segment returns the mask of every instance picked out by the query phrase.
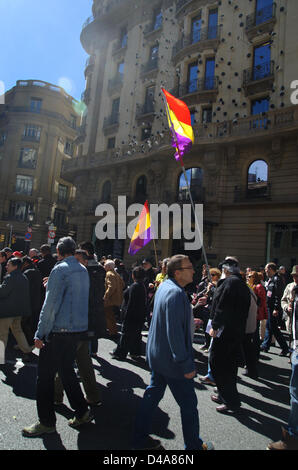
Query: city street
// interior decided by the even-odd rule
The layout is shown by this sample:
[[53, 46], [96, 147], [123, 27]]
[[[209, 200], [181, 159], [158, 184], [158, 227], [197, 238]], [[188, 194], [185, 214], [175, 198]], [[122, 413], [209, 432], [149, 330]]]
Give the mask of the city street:
[[[57, 433], [41, 438], [30, 439], [22, 437], [21, 428], [36, 422], [35, 385], [37, 366], [33, 364], [24, 365], [20, 359], [21, 355], [9, 347], [7, 357], [10, 367], [8, 373], [0, 369], [1, 412], [0, 417], [0, 450], [91, 450], [110, 451], [129, 450], [134, 417], [145, 389], [149, 382], [150, 374], [144, 360], [137, 362], [130, 359], [123, 361], [112, 359], [109, 353], [114, 347], [114, 342], [103, 339], [99, 341], [98, 358], [93, 360], [98, 386], [102, 393], [103, 403], [94, 409], [95, 420], [78, 430], [69, 427], [67, 421], [73, 414], [65, 397], [63, 405], [56, 408], [57, 412]], [[195, 379], [200, 418], [201, 436], [205, 441], [213, 441], [216, 450], [265, 450], [268, 441], [280, 439], [280, 424], [287, 421], [289, 409], [289, 390], [290, 366], [288, 358], [279, 357], [280, 348], [272, 347], [269, 353], [261, 355], [258, 381], [243, 377], [244, 369], [240, 368], [238, 374], [243, 410], [239, 415], [231, 416], [218, 414], [215, 410], [216, 404], [209, 399], [214, 388], [200, 384], [198, 377]], [[165, 450], [180, 451], [184, 449], [179, 410], [168, 388], [154, 418], [152, 436], [161, 440]], [[203, 340], [202, 335], [196, 335], [194, 345], [198, 370], [198, 375], [205, 375], [207, 368], [207, 353], [200, 353], [200, 344]], [[145, 345], [147, 332], [144, 332], [143, 340]]]

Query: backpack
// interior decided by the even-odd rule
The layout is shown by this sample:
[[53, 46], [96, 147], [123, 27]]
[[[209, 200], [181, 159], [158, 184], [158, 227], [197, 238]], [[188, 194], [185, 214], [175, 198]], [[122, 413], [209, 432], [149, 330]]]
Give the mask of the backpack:
[[257, 318], [258, 308], [257, 297], [254, 292], [250, 289], [251, 299], [250, 306], [247, 319], [246, 324], [245, 334], [251, 334], [255, 333], [257, 325]]

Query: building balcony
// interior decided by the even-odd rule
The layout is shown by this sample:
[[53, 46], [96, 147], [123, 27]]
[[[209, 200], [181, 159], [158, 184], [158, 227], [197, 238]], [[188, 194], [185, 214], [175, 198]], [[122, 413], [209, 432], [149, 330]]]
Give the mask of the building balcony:
[[162, 21], [161, 19], [160, 24], [156, 25], [155, 23], [151, 23], [146, 26], [143, 33], [145, 38], [149, 38], [152, 40], [156, 38], [161, 34], [163, 25], [163, 19]]
[[123, 74], [117, 73], [114, 78], [110, 79], [108, 82], [108, 86], [107, 88], [110, 93], [116, 92], [119, 93], [123, 85]]
[[245, 187], [235, 186], [234, 191], [234, 202], [246, 202], [259, 200], [262, 201], [267, 200], [271, 200], [271, 184], [266, 182], [256, 183]]
[[[204, 204], [206, 200], [206, 189], [207, 188], [190, 185], [190, 190], [191, 194], [194, 204]], [[183, 187], [179, 189], [177, 200], [177, 203], [181, 205], [186, 204], [190, 204], [190, 199], [188, 189]]]
[[274, 69], [275, 65], [274, 61], [268, 61], [251, 68], [244, 70], [243, 75], [243, 87], [245, 91], [246, 96], [264, 92], [271, 89], [274, 82]]
[[95, 63], [95, 57], [96, 56], [92, 55], [87, 59], [85, 66], [85, 77], [91, 73], [93, 72]]
[[180, 16], [184, 15], [183, 16], [187, 15], [193, 11], [194, 10], [198, 8], [198, 1], [196, 0], [178, 0], [176, 6], [176, 17]]
[[142, 64], [141, 69], [141, 76], [143, 79], [146, 75], [147, 78], [149, 75], [153, 75], [158, 72], [158, 57], [151, 59], [145, 64]]
[[276, 4], [274, 3], [257, 11], [246, 17], [246, 32], [250, 41], [254, 37], [261, 34], [272, 31], [276, 22]]
[[107, 135], [114, 132], [118, 129], [119, 123], [119, 113], [113, 113], [108, 117], [104, 118], [103, 127], [104, 134]]
[[193, 53], [202, 52], [207, 49], [214, 49], [218, 46], [220, 39], [220, 26], [214, 26], [216, 27], [203, 28], [194, 35], [183, 36], [179, 41], [177, 41], [173, 48], [172, 55], [172, 61], [176, 64], [183, 59], [185, 55], [188, 55]]
[[219, 81], [218, 77], [207, 77], [196, 80], [179, 85], [174, 89], [170, 92], [176, 97], [184, 99], [188, 105], [196, 103], [207, 103], [216, 101], [216, 97], [218, 92], [218, 85]]
[[137, 105], [136, 114], [136, 118], [137, 120], [141, 120], [145, 118], [148, 120], [148, 119], [152, 118], [153, 121], [155, 110], [154, 105], [153, 103], [149, 101], [142, 105]]

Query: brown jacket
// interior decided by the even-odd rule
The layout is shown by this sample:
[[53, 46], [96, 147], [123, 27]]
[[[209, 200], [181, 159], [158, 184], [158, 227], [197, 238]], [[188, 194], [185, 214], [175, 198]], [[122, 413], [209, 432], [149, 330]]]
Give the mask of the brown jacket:
[[121, 306], [123, 299], [123, 291], [125, 284], [119, 274], [114, 271], [107, 271], [105, 279], [105, 286], [104, 305], [105, 307], [112, 306]]

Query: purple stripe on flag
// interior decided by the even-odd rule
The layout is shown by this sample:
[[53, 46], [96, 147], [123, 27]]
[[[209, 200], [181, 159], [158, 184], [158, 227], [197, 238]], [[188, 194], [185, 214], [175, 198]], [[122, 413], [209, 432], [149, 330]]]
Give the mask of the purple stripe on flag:
[[151, 230], [150, 226], [146, 231], [139, 235], [135, 240], [131, 241], [128, 252], [131, 256], [135, 254], [142, 248], [152, 240], [153, 238], [151, 231]]
[[[179, 152], [180, 150], [180, 156], [183, 157], [185, 153], [189, 152], [191, 150], [192, 146], [192, 140], [179, 134], [176, 131], [177, 143], [176, 141], [173, 136], [172, 141], [172, 146], [175, 148], [177, 148], [177, 144], [178, 144]], [[178, 162], [179, 160], [179, 153], [177, 152], [176, 151], [175, 157]]]

